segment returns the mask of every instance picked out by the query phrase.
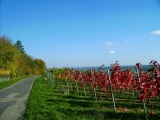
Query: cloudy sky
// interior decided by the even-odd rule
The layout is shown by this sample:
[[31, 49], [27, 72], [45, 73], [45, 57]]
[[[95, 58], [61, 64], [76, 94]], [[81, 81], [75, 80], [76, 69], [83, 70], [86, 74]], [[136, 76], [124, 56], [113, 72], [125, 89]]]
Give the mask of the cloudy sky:
[[69, 67], [98, 66], [104, 64], [108, 66], [116, 61], [119, 61], [120, 65], [133, 65], [138, 62], [148, 65], [151, 60], [156, 60], [160, 63], [160, 0], [0, 0], [0, 36], [5, 35], [9, 36], [15, 44], [18, 39], [22, 41], [26, 53], [36, 58], [40, 58], [46, 62], [47, 67], [64, 67], [68, 65]]

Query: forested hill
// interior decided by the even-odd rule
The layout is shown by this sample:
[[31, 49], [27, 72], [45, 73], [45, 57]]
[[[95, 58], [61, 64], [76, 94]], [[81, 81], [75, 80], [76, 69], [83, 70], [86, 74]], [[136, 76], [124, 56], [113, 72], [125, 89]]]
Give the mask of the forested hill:
[[37, 75], [44, 74], [46, 70], [46, 66], [44, 61], [40, 59], [33, 59], [34, 56], [32, 57], [26, 53], [25, 52], [24, 48], [21, 41], [19, 40], [17, 40], [17, 42], [15, 44], [11, 42], [11, 41], [8, 37], [4, 36], [0, 36], [0, 75], [1, 77], [5, 75], [6, 76], [15, 77], [25, 75]]

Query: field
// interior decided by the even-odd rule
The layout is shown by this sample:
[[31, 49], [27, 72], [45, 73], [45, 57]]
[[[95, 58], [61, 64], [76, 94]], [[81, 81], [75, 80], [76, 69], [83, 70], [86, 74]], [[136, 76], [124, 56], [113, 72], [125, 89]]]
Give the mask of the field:
[[[86, 97], [81, 86], [78, 84], [79, 89], [79, 93], [77, 93], [76, 87], [75, 83], [72, 83], [72, 88], [69, 86], [71, 86], [71, 82], [68, 83], [69, 89], [68, 89], [66, 84], [67, 84], [65, 80], [60, 80], [54, 79], [54, 81], [49, 80], [46, 76], [42, 76], [36, 80], [33, 86], [30, 96], [28, 104], [24, 117], [24, 119], [26, 119], [35, 120], [33, 119], [42, 120], [96, 120], [144, 120], [146, 119], [144, 113], [142, 100], [141, 102], [138, 98], [138, 97], [133, 98], [133, 95], [131, 91], [126, 91], [122, 94], [116, 90], [114, 95], [115, 99], [116, 111], [114, 109], [111, 95], [106, 92], [103, 92], [98, 89], [96, 89], [97, 95], [97, 101], [95, 100], [94, 93], [93, 89], [89, 86], [86, 86]], [[160, 118], [160, 99], [159, 99], [154, 98], [147, 101], [146, 102], [147, 111], [148, 119], [151, 120], [159, 120]]]

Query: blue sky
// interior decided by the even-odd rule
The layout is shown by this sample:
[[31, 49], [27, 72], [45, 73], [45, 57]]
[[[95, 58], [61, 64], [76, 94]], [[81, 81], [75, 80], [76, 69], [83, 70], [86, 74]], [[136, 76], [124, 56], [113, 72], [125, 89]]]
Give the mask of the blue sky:
[[104, 64], [108, 66], [116, 61], [119, 61], [120, 65], [133, 65], [138, 62], [148, 65], [151, 60], [157, 60], [160, 64], [160, 0], [0, 0], [0, 36], [5, 35], [9, 36], [13, 41], [15, 43], [18, 39], [22, 41], [26, 53], [36, 58], [40, 58], [46, 62], [47, 67], [64, 67], [68, 65], [69, 67], [98, 66]]

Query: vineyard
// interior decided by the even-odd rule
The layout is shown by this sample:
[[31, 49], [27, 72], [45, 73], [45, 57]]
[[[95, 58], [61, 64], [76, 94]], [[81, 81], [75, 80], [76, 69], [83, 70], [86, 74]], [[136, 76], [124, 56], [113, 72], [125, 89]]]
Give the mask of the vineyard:
[[[101, 103], [109, 100], [112, 104], [112, 109], [116, 112], [122, 111], [126, 113], [132, 111], [134, 114], [136, 111], [136, 106], [140, 106], [138, 105], [141, 104], [141, 110], [143, 113], [143, 119], [155, 119], [159, 119], [160, 117], [160, 102], [159, 98], [160, 94], [160, 66], [157, 61], [153, 60], [149, 63], [150, 67], [150, 70], [149, 68], [147, 72], [142, 69], [142, 64], [138, 62], [135, 66], [135, 70], [133, 70], [129, 68], [125, 70], [121, 70], [121, 67], [117, 61], [113, 64], [111, 64], [111, 69], [102, 70], [103, 65], [97, 71], [93, 69], [91, 69], [88, 71], [76, 70], [67, 68], [61, 69], [53, 68], [55, 69], [50, 69], [48, 72], [48, 76], [52, 81], [54, 85], [55, 80], [61, 81], [61, 84], [57, 87], [67, 95], [71, 95], [75, 94], [78, 95], [83, 96], [84, 100], [87, 99], [94, 99], [96, 103]], [[132, 105], [121, 106], [123, 102], [129, 102], [127, 103]], [[107, 104], [106, 106], [100, 106], [106, 108]]]

